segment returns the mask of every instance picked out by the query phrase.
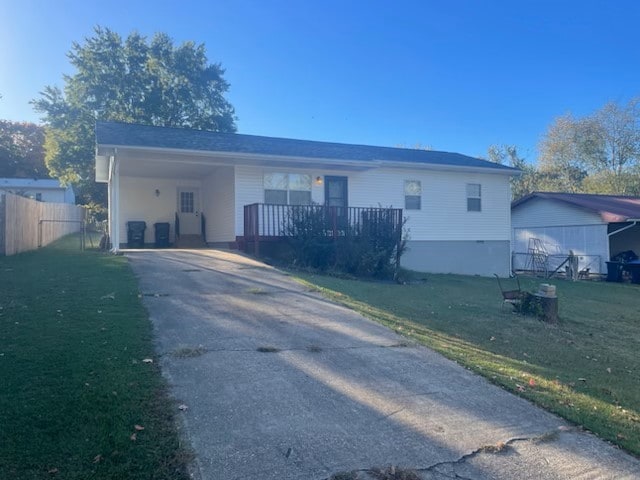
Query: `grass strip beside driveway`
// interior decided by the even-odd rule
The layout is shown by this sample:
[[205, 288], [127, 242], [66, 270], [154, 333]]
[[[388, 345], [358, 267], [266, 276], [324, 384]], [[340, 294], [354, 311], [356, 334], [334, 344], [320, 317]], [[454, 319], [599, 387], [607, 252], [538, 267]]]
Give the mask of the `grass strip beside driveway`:
[[10, 257], [0, 257], [0, 435], [0, 478], [40, 479], [45, 478], [90, 479], [137, 478], [144, 479], [186, 479], [185, 464], [188, 456], [180, 445], [173, 418], [174, 405], [169, 401], [157, 363], [143, 362], [154, 357], [151, 325], [138, 294], [136, 282], [125, 258], [91, 251], [79, 252], [77, 237], [67, 237], [46, 248]]
[[[640, 334], [640, 288], [636, 285], [585, 282], [551, 281], [558, 287], [560, 321], [557, 325], [550, 325], [530, 316], [515, 315], [508, 306], [501, 310], [502, 299], [495, 279], [453, 275], [429, 275], [425, 284], [404, 285], [377, 283], [295, 272], [297, 276], [329, 297], [437, 351], [507, 389], [587, 429], [635, 454], [640, 456], [640, 358], [638, 354]], [[521, 279], [524, 290], [535, 291], [542, 279]]]

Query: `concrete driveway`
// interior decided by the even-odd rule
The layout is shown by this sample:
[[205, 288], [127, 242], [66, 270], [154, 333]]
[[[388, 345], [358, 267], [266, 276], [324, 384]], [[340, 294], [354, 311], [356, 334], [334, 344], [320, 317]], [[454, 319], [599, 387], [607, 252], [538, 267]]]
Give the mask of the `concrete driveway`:
[[[127, 252], [155, 328], [157, 353], [175, 399], [189, 408], [180, 414], [184, 432], [196, 454], [193, 470], [194, 478], [227, 480], [340, 479], [398, 478], [443, 479], [553, 479], [640, 478], [640, 462], [629, 455], [502, 390], [448, 360], [343, 307], [335, 305], [271, 267], [226, 251], [163, 250]], [[419, 477], [374, 477], [373, 468], [411, 468]], [[356, 471], [348, 477], [337, 474]]]

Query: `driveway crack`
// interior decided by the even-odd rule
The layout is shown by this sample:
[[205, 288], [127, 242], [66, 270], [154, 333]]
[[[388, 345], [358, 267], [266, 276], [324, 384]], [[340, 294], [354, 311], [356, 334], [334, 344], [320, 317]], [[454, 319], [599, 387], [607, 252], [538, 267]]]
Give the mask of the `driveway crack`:
[[[568, 431], [573, 429], [560, 427], [562, 430], [557, 429], [549, 431], [537, 436], [529, 437], [513, 437], [503, 442], [499, 442], [495, 444], [484, 445], [471, 452], [466, 454], [455, 460], [439, 462], [425, 468], [419, 468], [415, 471], [424, 472], [430, 472], [438, 469], [439, 467], [460, 465], [468, 461], [481, 454], [494, 454], [505, 453], [510, 450], [515, 443], [524, 442], [542, 443], [556, 440], [562, 431]], [[472, 480], [454, 473], [455, 477], [451, 478], [461, 478], [467, 480]]]
[[[453, 479], [468, 480], [474, 480], [473, 478], [464, 476], [454, 471], [447, 472], [439, 469], [449, 466], [454, 468], [467, 462], [480, 454], [496, 454], [505, 453], [511, 449], [513, 445], [519, 442], [525, 442], [542, 443], [556, 440], [562, 432], [573, 430], [573, 428], [561, 427], [558, 429], [549, 431], [540, 435], [529, 437], [513, 437], [503, 442], [499, 442], [495, 444], [484, 445], [462, 456], [455, 460], [444, 461], [435, 463], [427, 467], [409, 469], [408, 471], [416, 474], [421, 473], [435, 473], [438, 475]], [[357, 478], [354, 476], [347, 477], [346, 474], [353, 474], [362, 473], [372, 478], [381, 478], [376, 475], [379, 470], [373, 467], [336, 473], [323, 480], [331, 480], [339, 478]], [[382, 418], [386, 418], [397, 414], [405, 409], [404, 407], [390, 413]]]

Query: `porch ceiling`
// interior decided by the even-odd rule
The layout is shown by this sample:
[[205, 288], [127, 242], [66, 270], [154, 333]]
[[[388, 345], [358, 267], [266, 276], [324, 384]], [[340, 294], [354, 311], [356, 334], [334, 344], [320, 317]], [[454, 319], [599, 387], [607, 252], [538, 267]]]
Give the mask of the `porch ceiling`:
[[201, 178], [210, 174], [216, 169], [217, 165], [207, 165], [203, 164], [187, 165], [178, 161], [165, 161], [161, 162], [151, 159], [138, 159], [134, 162], [127, 159], [120, 163], [120, 175], [125, 176], [138, 177], [172, 178], [195, 179]]

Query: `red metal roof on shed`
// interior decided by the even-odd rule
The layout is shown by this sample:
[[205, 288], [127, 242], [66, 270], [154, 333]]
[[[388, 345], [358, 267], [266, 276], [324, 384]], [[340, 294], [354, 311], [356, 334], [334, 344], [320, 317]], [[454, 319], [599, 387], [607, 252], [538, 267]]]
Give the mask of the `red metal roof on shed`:
[[604, 221], [608, 223], [624, 222], [634, 219], [640, 219], [640, 197], [636, 197], [615, 195], [606, 195], [562, 193], [552, 192], [534, 192], [512, 203], [512, 209], [535, 198], [558, 201], [591, 211], [599, 214]]

